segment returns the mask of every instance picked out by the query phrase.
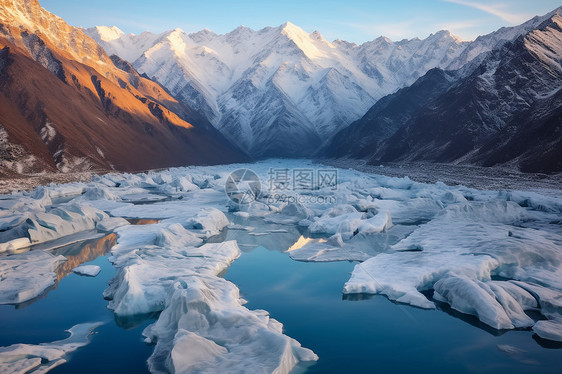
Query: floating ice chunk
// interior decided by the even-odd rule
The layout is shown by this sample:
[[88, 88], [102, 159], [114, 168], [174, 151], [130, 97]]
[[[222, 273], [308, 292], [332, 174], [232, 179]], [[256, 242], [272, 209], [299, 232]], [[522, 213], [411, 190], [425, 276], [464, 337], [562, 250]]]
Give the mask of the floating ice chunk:
[[392, 221], [391, 216], [389, 211], [383, 211], [378, 213], [373, 217], [362, 221], [358, 228], [358, 233], [369, 234], [374, 234], [379, 233], [386, 230], [392, 226]]
[[404, 201], [390, 200], [374, 200], [373, 202], [377, 210], [386, 210], [390, 212], [394, 224], [420, 224], [429, 221], [444, 210], [444, 204], [440, 201], [433, 199], [435, 198], [416, 197]]
[[156, 323], [146, 328], [144, 334], [148, 342], [156, 342], [155, 350], [149, 361], [150, 371], [166, 371], [179, 373], [194, 372], [244, 372], [249, 369], [247, 358], [252, 357], [251, 371], [267, 373], [289, 373], [299, 361], [314, 361], [319, 358], [312, 352], [282, 333], [282, 325], [269, 317], [266, 311], [251, 311], [243, 306], [237, 288], [231, 283], [219, 277], [192, 277], [174, 284], [174, 292], [168, 305]]
[[512, 282], [506, 281], [491, 281], [487, 283], [490, 285], [496, 285], [502, 288], [514, 298], [517, 302], [524, 310], [528, 310], [535, 309], [539, 307], [537, 299], [530, 293], [523, 288], [519, 286]]
[[111, 191], [107, 187], [98, 185], [96, 186], [86, 188], [83, 198], [87, 200], [120, 200], [119, 196]]
[[435, 308], [434, 304], [418, 291], [431, 289], [438, 280], [450, 274], [461, 274], [476, 279], [490, 279], [490, 273], [497, 265], [497, 261], [489, 256], [459, 255], [451, 252], [445, 253], [406, 252], [390, 254], [383, 253], [355, 266], [350, 279], [345, 285], [343, 292], [347, 294], [362, 293], [386, 295], [389, 299], [419, 307], [429, 309]]
[[356, 210], [360, 212], [371, 213], [376, 214], [377, 212], [377, 207], [375, 203], [373, 201], [372, 197], [367, 198], [369, 199], [358, 199], [355, 203], [354, 201], [353, 206]]
[[66, 363], [66, 359], [70, 353], [82, 347], [86, 346], [89, 342], [91, 333], [103, 323], [97, 322], [95, 323], [87, 323], [76, 325], [68, 330], [70, 336], [66, 339], [49, 343], [42, 343], [37, 345], [27, 344], [16, 344], [5, 347], [0, 347], [0, 372], [7, 374], [26, 373], [30, 372], [37, 373], [45, 373], [62, 364]]
[[175, 190], [183, 192], [187, 192], [199, 189], [200, 188], [188, 180], [188, 178], [184, 177], [178, 177], [180, 178], [175, 178], [170, 185]]
[[205, 190], [200, 190], [192, 191], [184, 195], [183, 200], [174, 201], [158, 202], [150, 204], [134, 205], [118, 208], [110, 211], [111, 216], [118, 216], [126, 218], [140, 218], [163, 219], [181, 216], [195, 216], [202, 208], [215, 207], [224, 207], [228, 199], [224, 191], [217, 191], [209, 189]]
[[0, 243], [0, 253], [13, 251], [19, 249], [27, 247], [31, 245], [30, 239], [26, 238], [16, 238], [18, 239], [13, 239], [5, 243]]
[[511, 329], [515, 327], [531, 327], [535, 322], [525, 314], [520, 304], [508, 293], [496, 283], [486, 283], [478, 280], [462, 277], [451, 276], [441, 279], [435, 283], [434, 287], [435, 291], [434, 297], [438, 300], [446, 302], [450, 304], [452, 308], [461, 312], [477, 316], [482, 322], [496, 329]]
[[49, 198], [54, 199], [69, 198], [76, 197], [82, 195], [85, 191], [87, 187], [86, 183], [77, 182], [75, 183], [63, 184], [57, 185], [51, 184], [48, 189]]
[[510, 282], [526, 290], [534, 296], [538, 302], [541, 308], [541, 313], [547, 317], [552, 316], [557, 317], [562, 315], [562, 292], [557, 290], [544, 287], [539, 285], [526, 282], [512, 280]]
[[117, 228], [122, 226], [129, 225], [129, 222], [123, 218], [119, 217], [109, 217], [104, 219], [96, 224], [96, 229], [103, 232], [111, 232], [115, 230]]
[[282, 224], [294, 224], [304, 219], [310, 218], [314, 216], [313, 212], [302, 204], [294, 203], [289, 203], [281, 208], [277, 214], [270, 215], [265, 218], [265, 222], [270, 222]]
[[444, 218], [450, 220], [457, 220], [461, 219], [482, 222], [504, 223], [511, 224], [520, 222], [526, 216], [526, 210], [513, 202], [501, 200], [494, 200], [496, 201], [478, 202], [473, 202], [462, 204], [455, 204], [448, 206], [444, 212]]
[[57, 278], [55, 272], [57, 267], [67, 259], [62, 256], [54, 256], [46, 252], [37, 250], [4, 257], [0, 257], [0, 304], [19, 304], [30, 300], [42, 294], [45, 290], [54, 285]]
[[197, 230], [197, 232], [207, 237], [213, 236], [219, 234], [221, 230], [228, 226], [229, 222], [225, 214], [217, 209], [213, 208], [208, 208], [201, 211], [194, 217], [188, 219], [184, 226], [189, 229]]
[[150, 247], [145, 250], [141, 249], [136, 250], [132, 262], [120, 270], [118, 275], [111, 283], [110, 287], [103, 295], [112, 298], [109, 304], [109, 308], [114, 310], [117, 315], [130, 315], [154, 312], [163, 310], [170, 295], [168, 293], [176, 280], [188, 277], [217, 275], [226, 269], [241, 253], [235, 241], [213, 244], [207, 244], [198, 248], [193, 247], [169, 249], [154, 247]]
[[544, 339], [560, 342], [562, 342], [562, 317], [551, 320], [543, 320], [536, 322], [533, 327], [533, 331], [539, 336]]
[[158, 246], [165, 247], [174, 247], [197, 246], [201, 244], [204, 241], [198, 237], [193, 233], [185, 229], [181, 224], [177, 223], [178, 224], [172, 224], [163, 229], [158, 233], [154, 244]]
[[168, 184], [172, 183], [173, 179], [172, 175], [168, 172], [161, 172], [156, 175], [157, 176], [152, 177], [153, 181], [158, 184]]
[[73, 269], [73, 272], [79, 275], [94, 277], [98, 275], [100, 273], [101, 269], [99, 266], [95, 265], [82, 265]]
[[30, 238], [33, 243], [43, 242], [61, 237], [82, 231], [95, 229], [97, 223], [107, 217], [107, 214], [90, 206], [71, 204], [52, 209], [48, 213], [38, 212], [31, 218], [28, 219], [29, 226], [28, 231]]
[[350, 213], [340, 215], [333, 217], [328, 214], [319, 218], [309, 226], [309, 231], [314, 234], [324, 234], [333, 235], [337, 233], [341, 234], [344, 239], [348, 239], [352, 237], [361, 224], [365, 213], [358, 212]]
[[449, 204], [454, 203], [460, 203], [467, 202], [467, 200], [465, 196], [459, 191], [453, 191], [448, 191], [444, 193], [440, 196], [440, 200], [441, 202]]
[[528, 207], [538, 211], [556, 213], [562, 213], [562, 199], [558, 197], [547, 197], [534, 192], [526, 191], [499, 191], [497, 198], [508, 201], [512, 201], [523, 207]]

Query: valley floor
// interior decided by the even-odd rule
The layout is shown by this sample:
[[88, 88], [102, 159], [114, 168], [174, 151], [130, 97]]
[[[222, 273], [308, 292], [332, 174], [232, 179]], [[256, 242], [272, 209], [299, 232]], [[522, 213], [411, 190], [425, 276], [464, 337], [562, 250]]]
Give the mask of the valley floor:
[[[483, 167], [467, 165], [460, 165], [437, 163], [386, 163], [382, 166], [369, 165], [362, 161], [351, 159], [337, 159], [333, 160], [318, 160], [323, 163], [334, 167], [346, 169], [351, 168], [363, 172], [384, 175], [391, 177], [408, 177], [415, 181], [425, 183], [433, 183], [440, 181], [449, 185], [462, 185], [473, 188], [494, 190], [505, 189], [514, 189], [534, 191], [549, 194], [559, 194], [562, 189], [562, 173], [555, 174], [523, 173], [512, 169], [499, 167]], [[0, 173], [0, 194], [6, 194], [14, 191], [31, 190], [36, 187], [52, 183], [57, 184], [76, 182], [89, 182], [94, 175], [101, 175], [115, 171], [107, 171], [72, 173], [45, 173], [29, 175], [7, 174]]]
[[[38, 187], [32, 191], [0, 196], [0, 332], [0, 372], [73, 372], [80, 356], [84, 367], [104, 356], [99, 349], [114, 336], [135, 342], [115, 349], [135, 350], [136, 365], [152, 372], [272, 372], [279, 373], [344, 371], [353, 363], [352, 372], [406, 372], [402, 365], [419, 365], [428, 371], [469, 373], [474, 372], [557, 373], [562, 339], [562, 194], [556, 183], [526, 185], [532, 180], [510, 179], [509, 174], [483, 175], [476, 169], [439, 169], [435, 176], [427, 166], [411, 165], [412, 178], [436, 178], [448, 182], [485, 180], [489, 189], [416, 182], [411, 179], [385, 176], [380, 172], [405, 170], [386, 166], [365, 174], [342, 164], [339, 169], [310, 161], [273, 159], [256, 163], [177, 168], [140, 174], [112, 173], [91, 177], [91, 181]], [[88, 309], [66, 316], [56, 303], [64, 299], [83, 306], [94, 292], [98, 296]], [[24, 326], [39, 315], [45, 317], [42, 329], [26, 333], [12, 326]], [[99, 274], [104, 282], [90, 282], [77, 276]], [[126, 338], [124, 329], [137, 326]], [[436, 351], [444, 360], [433, 360]]]
[[513, 189], [533, 191], [551, 195], [558, 195], [562, 193], [562, 173], [555, 174], [523, 173], [513, 169], [502, 167], [484, 167], [469, 165], [461, 165], [438, 163], [412, 162], [402, 163], [386, 163], [382, 165], [370, 165], [354, 159], [336, 159], [334, 160], [320, 160], [325, 164], [344, 169], [351, 168], [363, 172], [384, 175], [391, 177], [408, 177], [415, 181], [425, 183], [435, 183], [440, 181], [448, 185], [463, 185], [472, 188], [494, 190]]

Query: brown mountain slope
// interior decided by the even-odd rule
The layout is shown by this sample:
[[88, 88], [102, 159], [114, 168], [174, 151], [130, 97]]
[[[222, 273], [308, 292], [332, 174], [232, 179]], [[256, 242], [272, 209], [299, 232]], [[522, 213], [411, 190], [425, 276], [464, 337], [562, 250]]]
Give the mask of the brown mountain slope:
[[42, 9], [37, 1], [0, 0], [0, 167], [18, 172], [33, 172], [47, 170], [115, 169], [128, 171], [191, 164], [203, 164], [242, 161], [246, 157], [216, 130], [184, 104], [179, 103], [158, 84], [142, 77], [124, 61], [109, 58], [97, 44], [78, 29], [67, 25], [64, 21]]

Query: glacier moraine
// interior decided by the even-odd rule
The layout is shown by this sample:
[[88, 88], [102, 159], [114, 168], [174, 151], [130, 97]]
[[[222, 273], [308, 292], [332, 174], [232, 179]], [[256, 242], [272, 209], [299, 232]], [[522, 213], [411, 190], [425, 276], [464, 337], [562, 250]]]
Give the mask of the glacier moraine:
[[[152, 372], [241, 372], [286, 373], [314, 368], [314, 362], [324, 359], [311, 345], [302, 346], [282, 323], [243, 298], [245, 290], [224, 276], [230, 266], [259, 247], [278, 251], [290, 262], [346, 262], [353, 270], [339, 286], [346, 299], [366, 299], [379, 293], [403, 308], [403, 304], [427, 310], [449, 309], [458, 315], [479, 320], [480, 327], [499, 334], [509, 330], [526, 331], [543, 345], [561, 349], [562, 333], [562, 193], [555, 191], [548, 195], [522, 191], [485, 191], [459, 186], [417, 183], [407, 178], [395, 178], [340, 169], [298, 160], [270, 160], [253, 164], [179, 168], [142, 174], [109, 174], [95, 177], [91, 182], [39, 187], [32, 191], [0, 195], [0, 304], [25, 306], [48, 294], [64, 277], [72, 273], [94, 276], [100, 273], [99, 263], [89, 264], [103, 253], [91, 253], [77, 259], [55, 249], [87, 240], [103, 240], [115, 273], [103, 293], [106, 305], [117, 320], [147, 315], [156, 317], [142, 332], [143, 340], [152, 347], [147, 368]], [[67, 339], [52, 339], [53, 343], [26, 344], [22, 341], [0, 348], [1, 372], [44, 372], [64, 364], [73, 352], [97, 338], [87, 335], [107, 321], [85, 320], [68, 328], [74, 335]], [[503, 344], [498, 349], [512, 353], [519, 348]], [[80, 282], [93, 282], [98, 278], [84, 277]]]

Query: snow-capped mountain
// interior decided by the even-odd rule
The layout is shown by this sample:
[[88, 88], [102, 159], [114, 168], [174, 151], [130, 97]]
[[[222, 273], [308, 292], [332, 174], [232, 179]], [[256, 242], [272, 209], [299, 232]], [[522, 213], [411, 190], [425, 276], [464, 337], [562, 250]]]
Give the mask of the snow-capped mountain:
[[0, 173], [23, 173], [49, 171], [80, 171], [94, 169], [134, 170], [197, 163], [214, 163], [246, 159], [243, 155], [203, 118], [186, 104], [176, 100], [160, 85], [139, 75], [131, 65], [115, 56], [110, 58], [98, 44], [80, 29], [69, 26], [60, 18], [44, 10], [36, 0], [0, 0]]
[[359, 121], [334, 136], [333, 142], [328, 148], [328, 155], [338, 157], [346, 156], [364, 158], [373, 163], [388, 161], [417, 160], [460, 163], [465, 162], [490, 166], [498, 164], [512, 164], [524, 171], [547, 172], [562, 171], [562, 64], [562, 8], [558, 8], [532, 30], [478, 58], [479, 64], [472, 63], [471, 71], [448, 72], [437, 69], [430, 71], [413, 85], [381, 100]]
[[109, 54], [115, 54], [131, 62], [138, 71], [156, 79], [178, 98], [201, 112], [220, 130], [237, 140], [254, 156], [293, 156], [310, 154], [335, 131], [358, 119], [381, 97], [413, 82], [431, 68], [445, 67], [461, 54], [467, 45], [448, 32], [441, 31], [423, 40], [416, 39], [394, 42], [382, 37], [373, 41], [359, 45], [339, 40], [329, 43], [319, 32], [308, 33], [289, 22], [278, 27], [270, 27], [255, 31], [242, 26], [227, 34], [218, 35], [208, 30], [186, 35], [180, 28], [157, 35], [147, 32], [138, 35], [126, 34], [114, 27], [96, 27], [85, 31], [98, 41]]

